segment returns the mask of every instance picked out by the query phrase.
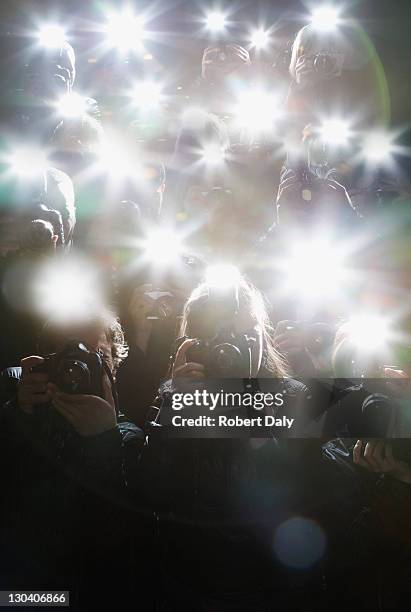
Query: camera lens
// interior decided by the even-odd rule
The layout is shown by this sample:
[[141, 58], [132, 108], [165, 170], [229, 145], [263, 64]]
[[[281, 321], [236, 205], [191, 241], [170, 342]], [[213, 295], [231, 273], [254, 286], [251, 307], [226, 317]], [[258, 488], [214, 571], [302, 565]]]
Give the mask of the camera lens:
[[241, 351], [235, 346], [228, 343], [224, 343], [214, 347], [210, 355], [210, 360], [213, 365], [214, 363], [215, 374], [220, 375], [234, 375], [242, 370], [243, 361]]
[[335, 59], [328, 55], [324, 54], [318, 54], [314, 59], [313, 66], [315, 71], [320, 74], [325, 75], [330, 75], [334, 72], [336, 67], [336, 63]]
[[88, 366], [83, 362], [76, 360], [64, 360], [61, 364], [58, 371], [58, 379], [57, 384], [64, 392], [72, 394], [81, 393], [86, 393], [88, 388], [90, 387], [91, 378]]

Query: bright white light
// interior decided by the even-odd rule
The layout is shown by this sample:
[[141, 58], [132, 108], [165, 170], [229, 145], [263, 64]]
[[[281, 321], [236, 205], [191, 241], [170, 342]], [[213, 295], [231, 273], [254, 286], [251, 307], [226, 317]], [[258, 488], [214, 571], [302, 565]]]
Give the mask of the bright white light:
[[99, 285], [97, 272], [88, 262], [73, 260], [65, 261], [55, 260], [40, 268], [37, 275], [33, 280], [33, 291], [34, 307], [41, 315], [62, 321], [77, 321], [86, 319], [90, 314], [97, 311], [102, 302], [102, 293]]
[[215, 265], [209, 266], [206, 270], [205, 279], [208, 286], [220, 289], [235, 286], [239, 282], [241, 275], [237, 267], [230, 265], [223, 265]]
[[311, 17], [311, 23], [315, 29], [324, 32], [328, 32], [332, 31], [336, 29], [340, 22], [339, 12], [337, 8], [330, 6], [322, 6], [314, 10]]
[[59, 114], [63, 116], [68, 118], [73, 117], [80, 117], [86, 114], [87, 106], [87, 102], [86, 98], [76, 93], [70, 93], [63, 96], [59, 101], [57, 106]]
[[287, 281], [289, 289], [298, 293], [304, 297], [318, 297], [330, 295], [340, 288], [347, 278], [347, 271], [344, 265], [344, 259], [341, 253], [334, 248], [330, 243], [319, 240], [300, 244], [295, 247], [290, 257], [284, 264], [284, 271], [287, 277]]
[[205, 164], [211, 166], [217, 166], [223, 164], [225, 160], [225, 153], [221, 146], [211, 144], [204, 147], [202, 154], [202, 159]]
[[181, 253], [182, 249], [181, 240], [174, 230], [160, 229], [149, 235], [145, 243], [144, 248], [146, 257], [151, 263], [158, 264], [166, 264], [175, 261]]
[[111, 15], [105, 30], [107, 38], [107, 43], [111, 46], [116, 48], [121, 52], [125, 52], [131, 50], [140, 48], [144, 35], [144, 23], [143, 19], [134, 15], [131, 10], [120, 13]]
[[389, 162], [392, 158], [395, 148], [394, 140], [392, 135], [386, 132], [381, 131], [379, 132], [372, 132], [365, 137], [362, 148], [363, 155], [365, 159], [373, 163]]
[[66, 40], [66, 35], [64, 30], [62, 27], [55, 25], [46, 25], [38, 32], [38, 38], [41, 45], [48, 48], [61, 48], [64, 44]]
[[141, 167], [133, 162], [133, 160], [125, 148], [114, 142], [104, 142], [98, 153], [98, 165], [102, 172], [106, 173], [112, 180], [119, 181], [128, 176], [138, 175], [141, 171]]
[[270, 38], [268, 32], [265, 31], [261, 29], [259, 29], [254, 32], [252, 36], [251, 41], [252, 46], [256, 48], [258, 50], [262, 49], [268, 45]]
[[337, 146], [346, 145], [351, 136], [350, 125], [346, 121], [339, 119], [331, 119], [323, 122], [320, 129], [320, 134], [323, 141], [326, 144]]
[[40, 149], [28, 147], [22, 147], [13, 152], [8, 159], [8, 163], [13, 174], [19, 177], [26, 178], [34, 177], [45, 172], [48, 164], [46, 154]]
[[269, 94], [260, 89], [246, 91], [240, 96], [238, 104], [235, 110], [236, 124], [241, 128], [253, 132], [260, 132], [272, 129], [274, 123], [280, 114], [278, 97], [272, 94]]
[[206, 23], [208, 29], [215, 32], [224, 30], [227, 23], [226, 18], [224, 14], [220, 12], [212, 12], [207, 16]]
[[137, 107], [143, 110], [151, 110], [155, 108], [160, 104], [161, 98], [161, 86], [157, 83], [149, 81], [145, 81], [138, 84], [136, 86], [133, 93], [133, 100]]
[[391, 335], [390, 325], [388, 321], [379, 315], [371, 314], [363, 314], [352, 317], [349, 321], [347, 325], [348, 332], [351, 340], [358, 348], [364, 351], [371, 352], [386, 347]]

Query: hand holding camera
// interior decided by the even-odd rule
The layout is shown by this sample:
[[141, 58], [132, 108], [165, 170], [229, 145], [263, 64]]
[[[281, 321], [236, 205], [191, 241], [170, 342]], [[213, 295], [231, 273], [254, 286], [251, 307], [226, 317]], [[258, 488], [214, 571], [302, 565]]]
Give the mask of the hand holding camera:
[[51, 383], [47, 384], [47, 391], [51, 400], [53, 407], [69, 422], [79, 435], [84, 437], [98, 435], [114, 428], [117, 423], [115, 408], [110, 386], [106, 376], [103, 376], [103, 382], [104, 398], [91, 395], [72, 395], [68, 393], [61, 392], [57, 386]]
[[247, 67], [251, 64], [249, 52], [242, 46], [235, 44], [224, 45], [209, 47], [204, 50], [202, 62], [202, 78], [209, 81], [223, 79], [236, 71]]
[[340, 53], [318, 53], [311, 56], [304, 54], [300, 55], [295, 66], [295, 76], [297, 84], [302, 87], [311, 86], [323, 79], [341, 76], [342, 68], [344, 61], [344, 54]]
[[82, 344], [68, 344], [61, 352], [52, 354], [45, 357], [31, 356], [21, 360], [22, 377], [18, 387], [18, 404], [21, 410], [28, 414], [33, 414], [35, 407], [41, 404], [51, 404], [73, 427], [80, 436], [98, 435], [115, 427], [117, 422], [114, 401], [110, 384], [104, 368], [101, 354], [88, 351]]
[[181, 378], [188, 378], [205, 379], [205, 366], [194, 361], [187, 361], [187, 352], [194, 347], [198, 345], [199, 341], [196, 339], [185, 339], [178, 349], [175, 358], [172, 371], [172, 379]]
[[404, 461], [398, 460], [394, 458], [393, 453], [392, 444], [385, 440], [373, 439], [366, 442], [358, 440], [353, 451], [353, 457], [354, 463], [374, 473], [385, 474], [395, 479], [405, 483], [411, 484], [411, 466]]
[[45, 360], [39, 356], [31, 356], [21, 360], [22, 377], [19, 383], [17, 397], [18, 404], [21, 410], [28, 414], [32, 414], [36, 406], [50, 402], [50, 397], [47, 391], [47, 386], [49, 379], [48, 373], [44, 372], [33, 372], [32, 368], [36, 366], [41, 366]]

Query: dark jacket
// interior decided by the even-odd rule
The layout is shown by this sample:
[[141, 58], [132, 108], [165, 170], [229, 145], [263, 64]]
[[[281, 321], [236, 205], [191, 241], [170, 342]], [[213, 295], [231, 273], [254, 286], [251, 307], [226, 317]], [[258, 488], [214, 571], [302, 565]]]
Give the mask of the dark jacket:
[[[71, 606], [75, 609], [89, 609], [97, 601], [114, 603], [118, 594], [117, 581], [125, 580], [121, 592], [124, 596], [132, 586], [131, 570], [135, 570], [127, 562], [123, 568], [119, 560], [128, 559], [130, 546], [134, 546], [136, 530], [132, 526], [124, 494], [123, 468], [126, 455], [133, 448], [137, 457], [143, 441], [142, 431], [130, 423], [121, 423], [115, 429], [96, 436], [81, 437], [48, 406], [39, 406], [33, 415], [27, 415], [19, 409], [13, 396], [12, 383], [18, 381], [20, 369], [16, 368], [4, 374], [9, 384], [8, 393], [11, 398], [1, 406], [0, 413], [0, 546], [2, 551], [0, 575], [3, 589], [19, 588], [71, 590]], [[107, 585], [102, 592], [101, 583]]]

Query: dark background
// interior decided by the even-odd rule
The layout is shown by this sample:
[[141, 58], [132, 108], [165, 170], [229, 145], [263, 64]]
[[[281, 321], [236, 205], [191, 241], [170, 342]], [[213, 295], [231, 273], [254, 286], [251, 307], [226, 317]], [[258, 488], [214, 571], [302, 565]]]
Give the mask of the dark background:
[[[78, 90], [87, 85], [87, 94], [99, 98], [98, 68], [100, 63], [109, 60], [96, 54], [96, 47], [103, 37], [96, 29], [105, 22], [104, 9], [110, 6], [117, 10], [123, 6], [122, 2], [105, 3], [94, 0], [87, 2], [83, 0], [40, 0], [34, 1], [15, 0], [0, 2], [1, 27], [0, 31], [1, 69], [3, 91], [15, 73], [18, 51], [30, 40], [29, 33], [37, 31], [39, 23], [56, 22], [67, 28], [68, 36], [77, 53], [78, 79]], [[150, 70], [156, 69], [164, 73], [174, 84], [181, 78], [184, 84], [199, 74], [202, 49], [214, 39], [202, 27], [201, 19], [210, 5], [212, 9], [214, 4], [196, 1], [159, 0], [152, 2], [130, 2], [137, 14], [146, 11], [150, 19], [146, 27], [153, 33], [153, 39], [146, 42], [147, 51], [153, 55], [155, 61], [150, 63]], [[409, 127], [409, 85], [411, 58], [411, 0], [353, 0], [336, 4], [346, 15], [358, 18], [375, 45], [384, 67], [391, 94], [392, 123], [404, 128]], [[241, 43], [247, 43], [247, 31], [261, 24], [267, 27], [274, 26], [274, 42], [280, 46], [293, 36], [299, 28], [306, 24], [310, 5], [296, 0], [258, 1], [237, 1], [223, 2], [218, 6], [229, 12], [230, 26], [228, 37]], [[87, 62], [97, 56], [97, 64]], [[135, 71], [141, 70], [137, 64]]]

